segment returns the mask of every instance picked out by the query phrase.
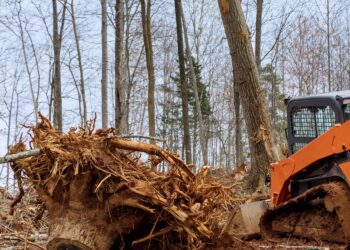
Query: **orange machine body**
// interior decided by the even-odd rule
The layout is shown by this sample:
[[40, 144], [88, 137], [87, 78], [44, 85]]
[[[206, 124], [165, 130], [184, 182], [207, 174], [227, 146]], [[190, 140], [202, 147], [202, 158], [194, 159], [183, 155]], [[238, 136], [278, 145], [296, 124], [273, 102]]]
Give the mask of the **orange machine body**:
[[[276, 163], [271, 164], [270, 168], [271, 184], [271, 207], [274, 207], [286, 201], [291, 198], [290, 184], [292, 177], [299, 173], [301, 171], [321, 160], [334, 155], [345, 153], [350, 150], [350, 120], [342, 124], [335, 124], [332, 128], [313, 140], [294, 154]], [[347, 161], [338, 165], [346, 178], [349, 185], [350, 177], [350, 162]]]

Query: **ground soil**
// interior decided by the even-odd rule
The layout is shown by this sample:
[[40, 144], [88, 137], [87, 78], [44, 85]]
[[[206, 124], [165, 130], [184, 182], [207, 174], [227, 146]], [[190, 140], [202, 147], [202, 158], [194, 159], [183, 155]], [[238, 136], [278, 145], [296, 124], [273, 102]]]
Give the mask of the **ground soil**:
[[[20, 210], [11, 221], [5, 220], [0, 221], [0, 248], [2, 250], [34, 249], [40, 249], [39, 247], [30, 244], [33, 243], [43, 248], [40, 248], [45, 249], [48, 238], [47, 226], [41, 226], [39, 229], [26, 224], [30, 220], [23, 221], [23, 216], [26, 215], [28, 219], [30, 216], [29, 212], [24, 209], [29, 208], [28, 203], [22, 205], [23, 200], [19, 205]], [[236, 238], [235, 236], [223, 235], [222, 238], [214, 240], [211, 242], [206, 242], [200, 249], [216, 250], [235, 249], [249, 250], [254, 249], [311, 249], [317, 250], [336, 249], [345, 249], [343, 244], [330, 243], [325, 241], [312, 241], [302, 238], [282, 238], [280, 242], [271, 242], [258, 238], [245, 241]], [[1, 204], [2, 202], [2, 210], [5, 214], [5, 208], [8, 207], [9, 202], [5, 202], [6, 198], [2, 197]], [[186, 248], [179, 246], [174, 246], [174, 249], [186, 249]], [[139, 248], [135, 247], [134, 249], [147, 249], [147, 245], [145, 248]], [[119, 246], [113, 249], [120, 249]], [[123, 249], [132, 249], [127, 247]], [[148, 248], [151, 249], [159, 249], [157, 248]], [[21, 226], [19, 226], [19, 222], [21, 222]]]

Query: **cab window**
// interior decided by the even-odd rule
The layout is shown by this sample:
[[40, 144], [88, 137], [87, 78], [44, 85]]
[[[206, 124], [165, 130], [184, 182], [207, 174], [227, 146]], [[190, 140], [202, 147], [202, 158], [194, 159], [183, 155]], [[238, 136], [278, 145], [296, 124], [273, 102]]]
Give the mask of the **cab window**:
[[344, 106], [343, 104], [344, 118], [344, 122], [350, 119], [350, 104], [345, 104]]
[[[295, 137], [302, 137], [313, 138], [317, 137], [322, 134], [333, 126], [336, 122], [335, 117], [335, 113], [330, 106], [315, 106], [313, 107], [294, 107], [291, 114], [292, 128], [292, 135]], [[350, 113], [350, 106], [349, 108], [349, 115]]]

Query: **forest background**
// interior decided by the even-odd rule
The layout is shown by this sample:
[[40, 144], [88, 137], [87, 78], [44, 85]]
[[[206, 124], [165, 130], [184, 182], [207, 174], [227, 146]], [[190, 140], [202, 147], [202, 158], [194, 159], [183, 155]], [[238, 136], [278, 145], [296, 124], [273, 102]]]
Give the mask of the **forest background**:
[[[190, 143], [190, 156], [186, 155], [183, 122], [178, 56], [178, 45], [174, 1], [164, 0], [143, 1], [137, 0], [96, 1], [70, 0], [36, 1], [32, 0], [0, 0], [0, 155], [7, 153], [7, 147], [20, 139], [28, 137], [24, 124], [36, 123], [38, 110], [58, 123], [54, 107], [57, 94], [53, 88], [58, 81], [56, 73], [60, 72], [62, 104], [62, 130], [66, 131], [72, 126], [84, 126], [89, 118], [97, 114], [97, 127], [116, 127], [121, 136], [139, 135], [161, 138], [159, 145], [173, 149], [183, 158], [190, 157], [190, 161], [198, 166], [206, 164], [211, 166], [232, 169], [250, 159], [248, 138], [238, 96], [233, 83], [231, 59], [217, 1], [205, 0], [192, 0], [182, 1], [184, 20], [197, 81], [202, 117], [196, 112], [195, 93], [191, 84], [188, 54], [185, 59], [185, 67], [189, 115], [188, 123]], [[254, 48], [260, 48], [258, 61], [260, 80], [267, 103], [270, 121], [281, 146], [285, 144], [284, 130], [286, 126], [283, 100], [288, 96], [304, 95], [350, 89], [350, 30], [349, 3], [345, 0], [283, 1], [263, 0], [243, 0], [242, 5]], [[8, 188], [13, 176], [6, 164], [0, 171], [0, 176]], [[151, 53], [154, 65], [154, 90], [149, 88], [150, 71], [149, 62]], [[256, 28], [260, 26], [257, 17], [258, 11], [262, 9], [261, 32]], [[204, 144], [201, 140], [200, 125], [203, 129]], [[151, 32], [147, 35], [147, 25]], [[54, 63], [59, 58], [60, 64]]]

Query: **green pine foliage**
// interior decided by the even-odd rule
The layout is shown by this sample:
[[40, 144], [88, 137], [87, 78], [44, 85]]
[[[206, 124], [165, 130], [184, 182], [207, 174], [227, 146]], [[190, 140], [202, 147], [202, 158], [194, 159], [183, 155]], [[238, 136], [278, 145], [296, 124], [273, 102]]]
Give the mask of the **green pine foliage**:
[[[180, 135], [183, 135], [182, 110], [180, 78], [178, 71], [171, 78], [171, 83], [166, 83], [161, 86], [161, 90], [164, 96], [169, 97], [163, 99], [159, 104], [164, 111], [161, 120], [161, 135], [165, 137], [172, 137], [168, 133]], [[207, 131], [207, 135], [209, 135], [209, 126], [212, 121], [213, 123], [212, 113], [213, 115], [212, 107], [210, 101], [210, 96], [207, 83], [204, 83], [201, 77], [202, 66], [193, 58], [193, 64], [197, 80], [197, 84], [198, 92], [201, 104], [201, 109], [204, 125]], [[190, 76], [190, 70], [187, 63], [185, 69], [189, 111], [189, 125], [193, 135], [197, 129], [198, 117], [196, 110], [195, 97]]]
[[285, 144], [285, 130], [287, 126], [286, 112], [286, 108], [284, 104], [284, 99], [286, 98], [285, 94], [281, 93], [280, 88], [281, 88], [282, 80], [276, 73], [275, 69], [270, 63], [261, 68], [260, 75], [260, 79], [268, 101], [268, 107], [271, 119], [271, 124], [275, 131], [276, 136], [278, 137], [278, 141]]

